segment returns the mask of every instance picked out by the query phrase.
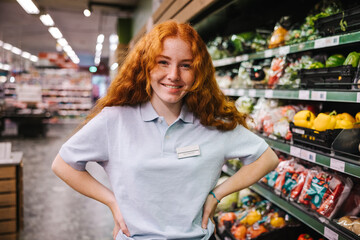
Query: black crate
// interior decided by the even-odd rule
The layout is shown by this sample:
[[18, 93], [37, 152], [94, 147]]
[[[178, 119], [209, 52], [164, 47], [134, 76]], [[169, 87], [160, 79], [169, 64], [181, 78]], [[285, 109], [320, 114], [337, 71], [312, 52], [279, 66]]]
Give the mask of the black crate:
[[300, 69], [298, 73], [301, 80], [300, 87], [306, 89], [310, 88], [333, 89], [351, 89], [353, 84], [353, 80], [355, 76], [356, 69], [350, 65], [346, 65], [342, 66], [334, 67], [311, 69]]
[[300, 145], [304, 145], [308, 147], [314, 147], [316, 146], [324, 149], [325, 150], [330, 150], [332, 144], [334, 140], [337, 136], [342, 130], [342, 129], [327, 130], [323, 131], [319, 131], [307, 128], [295, 126], [293, 122], [291, 122], [290, 125], [290, 130], [292, 133], [294, 143], [298, 143]]
[[337, 155], [356, 160], [360, 160], [360, 151], [359, 147], [360, 143], [360, 128], [354, 128], [350, 129], [343, 129], [337, 136], [334, 140], [332, 144], [332, 149], [334, 150], [335, 154], [336, 155]]
[[[358, 6], [344, 11], [337, 14], [332, 15], [328, 17], [320, 18], [316, 21], [315, 22], [315, 28], [317, 28], [321, 36], [329, 36], [337, 34], [346, 33], [352, 32], [360, 30], [360, 6]], [[347, 26], [344, 32], [341, 28], [341, 26], [340, 22], [342, 21], [346, 21]]]

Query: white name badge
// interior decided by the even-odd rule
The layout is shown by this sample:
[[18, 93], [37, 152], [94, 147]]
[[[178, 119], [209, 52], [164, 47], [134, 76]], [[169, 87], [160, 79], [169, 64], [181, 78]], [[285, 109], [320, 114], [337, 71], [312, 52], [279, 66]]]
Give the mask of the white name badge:
[[176, 151], [179, 159], [184, 158], [196, 156], [200, 155], [200, 150], [199, 145], [191, 145], [193, 146], [189, 146], [178, 148], [176, 148]]

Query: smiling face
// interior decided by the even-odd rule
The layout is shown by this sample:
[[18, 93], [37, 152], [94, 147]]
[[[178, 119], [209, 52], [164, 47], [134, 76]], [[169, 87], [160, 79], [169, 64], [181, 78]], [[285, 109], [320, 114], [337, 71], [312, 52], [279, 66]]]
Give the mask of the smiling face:
[[155, 66], [150, 72], [150, 82], [152, 90], [151, 102], [154, 108], [165, 106], [169, 108], [181, 109], [182, 100], [194, 83], [194, 73], [192, 66], [193, 57], [191, 52], [190, 45], [179, 37], [171, 37], [165, 39], [163, 43], [163, 51], [156, 57], [155, 62], [156, 60]]

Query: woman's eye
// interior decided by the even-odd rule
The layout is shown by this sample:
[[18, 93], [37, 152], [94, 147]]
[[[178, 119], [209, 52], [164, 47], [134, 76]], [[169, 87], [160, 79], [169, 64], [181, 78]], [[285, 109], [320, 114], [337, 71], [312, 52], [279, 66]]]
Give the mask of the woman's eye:
[[168, 65], [168, 62], [166, 61], [160, 60], [162, 61], [158, 61], [158, 64], [163, 65]]
[[191, 68], [191, 65], [189, 64], [182, 64], [181, 67], [189, 69]]

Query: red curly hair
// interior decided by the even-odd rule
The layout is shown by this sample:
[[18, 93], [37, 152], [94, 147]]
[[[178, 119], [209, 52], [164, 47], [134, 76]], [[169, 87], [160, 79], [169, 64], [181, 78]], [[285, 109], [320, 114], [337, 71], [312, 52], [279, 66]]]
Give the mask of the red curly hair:
[[247, 116], [237, 111], [234, 103], [223, 94], [218, 85], [215, 78], [215, 70], [205, 44], [194, 28], [186, 23], [179, 23], [173, 20], [169, 20], [154, 26], [152, 30], [140, 39], [128, 55], [115, 78], [111, 83], [106, 94], [103, 98], [99, 99], [83, 124], [85, 124], [100, 112], [104, 107], [113, 106], [136, 105], [150, 100], [152, 93], [150, 82], [150, 71], [154, 68], [156, 63], [155, 58], [162, 52], [164, 40], [169, 37], [179, 37], [190, 44], [193, 59], [192, 68], [194, 72], [195, 81], [192, 87], [184, 98], [184, 102], [190, 111], [199, 118], [202, 125], [215, 127], [220, 130], [232, 130], [239, 124], [247, 127], [245, 120]]

